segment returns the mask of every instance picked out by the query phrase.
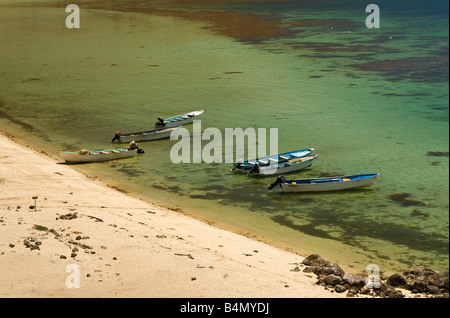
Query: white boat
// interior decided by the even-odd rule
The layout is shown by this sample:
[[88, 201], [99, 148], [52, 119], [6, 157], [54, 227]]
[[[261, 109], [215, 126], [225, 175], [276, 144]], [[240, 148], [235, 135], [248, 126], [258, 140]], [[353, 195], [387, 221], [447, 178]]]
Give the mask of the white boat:
[[86, 150], [82, 150], [78, 152], [60, 152], [60, 154], [64, 160], [68, 163], [81, 163], [98, 162], [119, 159], [131, 157], [144, 152], [142, 149], [137, 148], [133, 149], [127, 148], [115, 148], [117, 149], [105, 150], [92, 150], [90, 151]]
[[271, 166], [272, 170], [274, 170], [273, 167], [274, 164], [271, 165], [271, 162], [275, 162], [281, 169], [282, 164], [286, 163], [292, 160], [295, 160], [302, 157], [310, 155], [316, 149], [312, 148], [307, 148], [305, 149], [297, 150], [279, 154], [271, 156], [263, 157], [251, 160], [233, 162], [234, 166], [231, 171], [243, 172], [247, 173], [255, 169], [255, 166], [260, 165], [261, 167], [266, 166]]
[[346, 176], [332, 177], [320, 178], [288, 180], [281, 174], [268, 188], [269, 190], [279, 184], [283, 192], [304, 192], [327, 191], [345, 190], [346, 189], [358, 188], [371, 186], [379, 174], [377, 173], [370, 174], [363, 174]]
[[319, 155], [315, 154], [311, 154], [313, 155], [308, 155], [301, 157], [289, 159], [282, 162], [275, 162], [271, 165], [269, 161], [267, 164], [262, 165], [260, 161], [256, 162], [253, 169], [246, 174], [251, 175], [267, 175], [280, 174], [292, 172], [297, 171], [303, 169], [312, 165], [313, 161]]
[[167, 118], [159, 117], [157, 122], [155, 123], [155, 127], [164, 127], [166, 128], [180, 126], [186, 124], [192, 123], [194, 119], [197, 119], [200, 115], [204, 113], [204, 110], [198, 110], [200, 111], [195, 111]]
[[122, 133], [118, 130], [112, 140], [113, 143], [117, 139], [122, 143], [127, 143], [133, 141], [148, 141], [167, 138], [170, 138], [172, 131], [181, 128], [179, 127], [163, 128], [145, 131], [129, 133]]

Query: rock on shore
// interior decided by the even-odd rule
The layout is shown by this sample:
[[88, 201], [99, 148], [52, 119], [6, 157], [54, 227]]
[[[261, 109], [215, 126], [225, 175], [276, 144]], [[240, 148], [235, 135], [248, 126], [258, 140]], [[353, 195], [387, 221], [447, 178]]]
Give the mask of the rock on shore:
[[444, 276], [437, 271], [421, 266], [415, 266], [404, 272], [403, 275], [396, 273], [386, 278], [380, 274], [380, 282], [377, 287], [370, 288], [368, 277], [368, 273], [364, 272], [360, 274], [346, 274], [338, 264], [332, 264], [316, 254], [311, 254], [303, 260], [302, 264], [306, 266], [303, 272], [310, 272], [315, 273], [318, 279], [317, 284], [321, 285], [332, 292], [342, 293], [347, 291], [347, 297], [354, 297], [359, 294], [386, 298], [401, 298], [405, 297], [404, 292], [407, 291], [418, 296], [432, 297], [449, 298], [449, 278]]

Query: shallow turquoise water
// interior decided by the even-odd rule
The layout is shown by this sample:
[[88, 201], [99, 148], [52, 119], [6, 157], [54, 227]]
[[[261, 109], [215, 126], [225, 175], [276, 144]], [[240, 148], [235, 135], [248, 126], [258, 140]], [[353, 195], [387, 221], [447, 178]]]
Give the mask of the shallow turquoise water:
[[[429, 151], [448, 152], [448, 4], [438, 1], [434, 5], [399, 3], [380, 2], [382, 17], [380, 29], [367, 29], [364, 24], [366, 13], [359, 3], [348, 1], [332, 5], [328, 2], [258, 3], [207, 7], [216, 10], [233, 10], [252, 13], [273, 14], [289, 32], [284, 37], [249, 39], [225, 37], [204, 28], [205, 23], [152, 15], [87, 9], [83, 11], [82, 28], [68, 31], [64, 26], [65, 12], [58, 8], [2, 8], [0, 12], [0, 41], [2, 45], [0, 59], [0, 129], [10, 132], [56, 156], [58, 151], [111, 147], [110, 141], [118, 129], [124, 132], [150, 129], [159, 116], [166, 117], [203, 108], [202, 129], [214, 127], [224, 132], [225, 128], [278, 128], [278, 148], [280, 152], [314, 147], [319, 155], [312, 167], [290, 176], [295, 177], [315, 177], [325, 174], [381, 173], [372, 188], [325, 194], [284, 194], [277, 188], [269, 192], [267, 186], [274, 178], [255, 178], [230, 174], [231, 164], [173, 164], [168, 156], [175, 141], [168, 140], [140, 143], [146, 154], [137, 158], [80, 166], [83, 170], [139, 195], [249, 235], [298, 251], [316, 251], [333, 261], [346, 263], [360, 271], [373, 262], [383, 270], [403, 270], [412, 265], [423, 264], [448, 273], [448, 156], [428, 156]], [[390, 198], [394, 194], [407, 193], [415, 205], [401, 203]]]

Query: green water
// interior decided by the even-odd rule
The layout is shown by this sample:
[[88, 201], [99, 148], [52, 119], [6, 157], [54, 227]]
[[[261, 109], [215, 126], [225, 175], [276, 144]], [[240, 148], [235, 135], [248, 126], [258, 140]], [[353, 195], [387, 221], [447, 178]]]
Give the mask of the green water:
[[[278, 128], [278, 148], [280, 152], [313, 147], [319, 155], [313, 166], [290, 177], [316, 177], [322, 174], [381, 173], [371, 188], [331, 193], [309, 194], [286, 194], [277, 189], [266, 191], [273, 178], [256, 178], [230, 174], [231, 164], [172, 164], [169, 151], [176, 141], [164, 140], [140, 143], [146, 155], [123, 160], [77, 166], [81, 170], [137, 195], [212, 222], [217, 225], [302, 253], [318, 253], [331, 261], [346, 264], [358, 271], [373, 263], [383, 271], [402, 271], [413, 265], [425, 265], [448, 273], [448, 156], [427, 156], [428, 151], [448, 152], [448, 18], [432, 18], [414, 11], [410, 17], [384, 10], [382, 29], [370, 30], [364, 27], [365, 12], [351, 6], [324, 7], [320, 11], [314, 5], [254, 3], [212, 7], [216, 10], [236, 10], [254, 13], [275, 12], [291, 33], [285, 37], [254, 40], [228, 37], [211, 30], [206, 23], [140, 13], [82, 9], [81, 29], [66, 29], [64, 7], [0, 7], [0, 129], [58, 158], [58, 151], [108, 148], [116, 130], [125, 132], [151, 129], [157, 117], [204, 109], [200, 122], [203, 128]], [[404, 193], [421, 205], [403, 205], [388, 196]], [[393, 61], [381, 71], [379, 61]], [[315, 19], [307, 25], [297, 23], [305, 19]]]

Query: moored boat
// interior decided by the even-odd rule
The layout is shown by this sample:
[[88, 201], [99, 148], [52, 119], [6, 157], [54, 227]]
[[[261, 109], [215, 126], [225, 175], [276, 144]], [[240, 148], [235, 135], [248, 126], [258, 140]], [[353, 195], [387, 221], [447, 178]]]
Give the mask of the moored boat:
[[[234, 162], [234, 168], [230, 171], [238, 171], [248, 173], [255, 169], [255, 165], [259, 165], [260, 167], [264, 167], [268, 166], [272, 169], [269, 170], [276, 170], [273, 168], [276, 167], [281, 166], [285, 163], [294, 162], [298, 159], [310, 155], [315, 149], [313, 148], [308, 148], [304, 149], [288, 152], [279, 154], [271, 156], [263, 157], [251, 160]], [[264, 169], [268, 171], [268, 167]], [[275, 171], [272, 174], [277, 172]]]
[[126, 158], [131, 157], [145, 152], [137, 147], [133, 149], [129, 148], [118, 148], [106, 150], [82, 150], [78, 152], [60, 152], [60, 154], [64, 160], [68, 163], [82, 163], [99, 162], [118, 159]]
[[164, 127], [166, 128], [180, 126], [186, 124], [192, 123], [194, 119], [197, 119], [200, 115], [204, 113], [204, 110], [198, 110], [200, 111], [195, 111], [167, 118], [159, 117], [157, 122], [155, 123], [155, 127]]
[[114, 142], [116, 139], [123, 143], [134, 141], [148, 141], [167, 138], [170, 138], [172, 131], [180, 128], [180, 126], [175, 127], [155, 129], [146, 131], [127, 133], [122, 133], [118, 130], [111, 142]]
[[248, 172], [248, 175], [272, 175], [278, 173], [282, 174], [301, 170], [312, 165], [314, 159], [316, 159], [318, 155], [316, 154], [308, 155], [279, 162], [275, 165], [271, 165], [270, 163], [263, 165], [259, 162], [254, 165], [253, 169]]
[[305, 179], [287, 179], [282, 175], [278, 176], [275, 182], [274, 182], [267, 188], [270, 190], [279, 184], [283, 192], [304, 192], [327, 191], [345, 190], [346, 189], [358, 188], [371, 186], [379, 174], [377, 173], [373, 173], [369, 174], [364, 174], [332, 177]]

